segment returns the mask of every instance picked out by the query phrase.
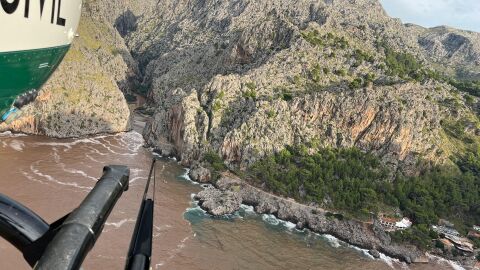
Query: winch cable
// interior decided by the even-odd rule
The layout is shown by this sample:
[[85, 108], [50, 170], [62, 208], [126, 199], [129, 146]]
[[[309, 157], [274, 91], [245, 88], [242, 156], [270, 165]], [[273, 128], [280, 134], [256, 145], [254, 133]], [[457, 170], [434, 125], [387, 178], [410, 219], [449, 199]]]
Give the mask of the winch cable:
[[[156, 158], [153, 159], [145, 189], [143, 194], [142, 201], [129, 249], [127, 257], [127, 261], [125, 269], [130, 270], [146, 270], [150, 269], [152, 249], [153, 231], [153, 223], [154, 205], [156, 186], [156, 168], [155, 170]], [[147, 198], [150, 185], [153, 177], [153, 189], [151, 198]]]

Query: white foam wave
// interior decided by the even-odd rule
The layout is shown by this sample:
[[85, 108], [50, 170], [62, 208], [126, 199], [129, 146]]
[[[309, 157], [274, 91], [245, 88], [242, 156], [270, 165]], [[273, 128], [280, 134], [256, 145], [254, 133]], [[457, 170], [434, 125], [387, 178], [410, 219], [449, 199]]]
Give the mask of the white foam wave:
[[438, 263], [442, 263], [447, 264], [453, 268], [455, 270], [465, 270], [465, 268], [461, 266], [461, 265], [456, 262], [439, 257], [431, 254], [427, 253], [427, 258], [428, 256], [429, 260], [435, 261]]
[[108, 145], [103, 143], [99, 143], [99, 146], [101, 146], [106, 149], [106, 150], [112, 154], [119, 156], [137, 156], [138, 153], [121, 153], [113, 150], [111, 146]]
[[242, 208], [244, 212], [250, 214], [255, 214], [254, 207], [252, 206], [242, 204], [241, 206], [241, 210]]
[[[324, 234], [320, 235], [316, 233], [314, 234], [318, 235], [326, 240], [332, 247], [337, 248], [344, 246], [358, 251], [362, 253], [364, 256], [369, 258], [373, 260], [376, 259], [371, 255], [370, 255], [369, 251], [353, 245], [351, 245], [339, 239], [332, 235], [326, 234]], [[405, 269], [406, 265], [406, 264], [401, 262], [397, 259], [392, 258], [382, 253], [380, 253], [380, 258], [378, 259], [382, 261], [386, 264], [392, 269], [396, 269], [395, 265], [398, 265]]]
[[97, 149], [93, 147], [89, 147], [91, 146], [87, 147], [90, 149], [92, 154], [94, 153], [99, 155], [102, 156], [107, 156], [108, 154], [109, 153], [105, 153], [101, 152]]
[[179, 178], [183, 179], [195, 185], [199, 185], [199, 183], [192, 180], [189, 175], [190, 169], [188, 168], [184, 168], [184, 170], [183, 174], [179, 175]]
[[190, 236], [187, 236], [178, 243], [176, 248], [170, 251], [169, 250], [170, 256], [165, 260], [167, 261], [162, 261], [158, 263], [155, 263], [155, 269], [157, 269], [162, 266], [167, 262], [168, 262], [177, 256], [177, 254], [179, 254], [186, 245], [185, 246], [186, 241], [190, 239]]
[[131, 177], [129, 183], [130, 185], [140, 180], [147, 180], [147, 177], [142, 177], [139, 176], [135, 177]]
[[123, 146], [127, 147], [128, 150], [132, 152], [138, 152], [143, 145], [144, 145], [144, 141], [143, 137], [140, 133], [134, 131], [120, 134], [120, 138], [119, 141]]
[[335, 248], [339, 248], [341, 245], [341, 240], [331, 235], [327, 234], [321, 234], [323, 235], [319, 235], [323, 238], [333, 247]]
[[287, 228], [287, 229], [292, 230], [296, 228], [296, 224], [293, 223], [288, 221], [284, 221], [283, 225]]
[[[401, 264], [399, 260], [398, 259], [394, 259], [382, 253], [380, 253], [380, 260], [381, 260], [389, 266], [390, 268], [395, 269], [394, 263], [397, 264]], [[367, 253], [368, 255], [368, 252]]]
[[144, 169], [136, 168], [132, 168], [131, 167], [130, 172], [132, 175], [137, 175], [143, 172], [145, 172], [145, 171]]
[[47, 182], [49, 182], [61, 185], [77, 188], [77, 189], [90, 190], [92, 189], [92, 187], [82, 186], [75, 182], [62, 182], [58, 180], [52, 176], [41, 172], [37, 169], [35, 168], [33, 164], [30, 167], [31, 172], [36, 175], [42, 178], [46, 179]]
[[275, 217], [274, 215], [270, 214], [263, 214], [262, 216], [262, 220], [267, 223], [272, 225], [276, 225], [275, 226], [280, 224], [280, 220]]
[[194, 205], [196, 206], [191, 207], [186, 209], [186, 212], [191, 212], [189, 213], [196, 212], [200, 212], [204, 214], [208, 214], [206, 213], [208, 212], [203, 209], [197, 204]]
[[117, 222], [106, 222], [105, 225], [108, 226], [112, 226], [116, 228], [117, 229], [124, 225], [124, 224], [129, 223], [133, 223], [137, 221], [134, 219], [123, 219]]
[[192, 181], [190, 177], [189, 176], [190, 169], [188, 168], [184, 168], [184, 173], [179, 176], [180, 178], [184, 178], [183, 179]]
[[28, 135], [20, 133], [12, 133], [11, 131], [8, 131], [0, 133], [0, 137], [23, 137], [28, 136]]
[[[263, 214], [262, 216], [262, 220], [267, 223], [272, 225], [276, 226], [280, 225], [284, 227], [289, 231], [294, 231], [292, 230], [296, 229], [296, 225], [294, 223], [287, 221], [279, 219], [274, 215], [270, 214]], [[253, 206], [250, 210], [250, 208], [246, 208], [248, 209], [254, 213]]]
[[72, 142], [38, 142], [34, 144], [38, 146], [39, 146], [64, 147], [65, 149], [64, 151], [71, 149], [74, 146], [80, 144], [98, 144], [100, 143], [96, 140], [92, 138], [85, 138], [83, 139], [79, 139]]
[[73, 174], [75, 174], [83, 176], [83, 177], [91, 180], [97, 182], [98, 180], [97, 178], [89, 175], [85, 172], [81, 170], [75, 169], [68, 169], [64, 167], [66, 166], [62, 166], [64, 171]]
[[95, 159], [91, 156], [89, 154], [85, 154], [85, 157], [92, 161], [96, 163], [100, 163], [100, 164], [103, 162], [99, 162], [101, 161]]
[[16, 151], [17, 151], [21, 152], [25, 146], [24, 142], [22, 141], [16, 140], [12, 140], [9, 145], [10, 147]]
[[46, 183], [45, 182], [38, 179], [37, 179], [28, 173], [23, 171], [22, 170], [22, 174], [28, 179], [32, 181], [37, 182], [43, 184], [48, 184]]

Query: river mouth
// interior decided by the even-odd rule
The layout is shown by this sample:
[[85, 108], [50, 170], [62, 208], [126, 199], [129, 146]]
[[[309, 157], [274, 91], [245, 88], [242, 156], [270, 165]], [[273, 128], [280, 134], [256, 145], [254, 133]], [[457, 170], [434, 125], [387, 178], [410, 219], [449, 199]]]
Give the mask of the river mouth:
[[[175, 159], [162, 159], [157, 162], [156, 173], [157, 185], [155, 207], [155, 220], [152, 265], [154, 269], [309, 269], [402, 269], [407, 265], [385, 258], [375, 261], [363, 250], [354, 248], [330, 236], [319, 235], [306, 231], [297, 231], [291, 223], [281, 221], [272, 216], [255, 214], [252, 208], [245, 206], [235, 215], [218, 218], [211, 217], [198, 207], [192, 195], [200, 191], [203, 187], [189, 180], [186, 169], [181, 167]], [[138, 131], [113, 135], [105, 135], [79, 139], [53, 139], [44, 137], [6, 134], [0, 134], [0, 164], [1, 178], [0, 192], [21, 202], [36, 212], [48, 222], [53, 222], [78, 206], [100, 176], [104, 165], [123, 164], [131, 168], [130, 188], [121, 198], [112, 212], [97, 243], [85, 260], [83, 269], [122, 269], [137, 215], [152, 156], [150, 150], [143, 147], [144, 140]], [[4, 240], [0, 240], [0, 257], [3, 269], [30, 269], [19, 252]], [[447, 264], [437, 265], [411, 265], [409, 269], [452, 269]], [[142, 122], [137, 119], [136, 125], [142, 127]]]

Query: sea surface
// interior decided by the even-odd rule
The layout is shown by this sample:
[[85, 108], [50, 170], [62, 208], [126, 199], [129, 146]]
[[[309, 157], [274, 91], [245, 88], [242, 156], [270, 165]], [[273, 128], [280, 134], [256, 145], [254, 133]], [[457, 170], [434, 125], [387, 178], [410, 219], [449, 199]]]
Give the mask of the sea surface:
[[[296, 230], [293, 224], [281, 221], [272, 216], [255, 214], [251, 207], [245, 206], [236, 214], [219, 218], [213, 218], [204, 213], [193, 200], [193, 194], [204, 188], [188, 179], [187, 169], [182, 168], [175, 159], [162, 159], [156, 165], [155, 218], [152, 269], [202, 269], [217, 270], [250, 269], [255, 270], [306, 269], [462, 269], [448, 262], [440, 261], [436, 264], [409, 266], [384, 256], [376, 261], [367, 252], [344, 243], [331, 236]], [[127, 165], [131, 168], [130, 188], [121, 198], [112, 212], [98, 241], [84, 262], [83, 269], [123, 269], [129, 244], [152, 157], [151, 150], [143, 147], [144, 142], [140, 133], [145, 120], [137, 116], [134, 131], [115, 135], [94, 136], [89, 138], [60, 140], [37, 136], [18, 135], [7, 133], [0, 134], [0, 192], [22, 203], [33, 210], [50, 223], [60, 218], [78, 206], [94, 185], [101, 174], [103, 166], [111, 164]], [[7, 242], [0, 239], [0, 269], [31, 269], [23, 260], [23, 256]]]

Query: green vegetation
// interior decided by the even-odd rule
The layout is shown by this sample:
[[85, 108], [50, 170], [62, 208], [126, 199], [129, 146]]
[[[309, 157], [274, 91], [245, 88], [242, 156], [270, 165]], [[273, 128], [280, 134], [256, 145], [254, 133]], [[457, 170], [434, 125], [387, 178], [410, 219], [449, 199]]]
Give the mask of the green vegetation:
[[254, 82], [247, 82], [246, 84], [245, 82], [245, 86], [250, 90], [256, 90], [256, 86]]
[[371, 73], [368, 73], [365, 77], [365, 81], [368, 82], [372, 82], [374, 81], [376, 77], [375, 74]]
[[277, 113], [276, 112], [272, 110], [268, 110], [266, 113], [268, 118], [270, 119], [276, 117]]
[[[395, 197], [401, 210], [418, 224], [435, 224], [441, 216], [454, 220], [459, 220], [468, 225], [480, 222], [480, 199], [478, 189], [480, 185], [480, 174], [474, 172], [480, 168], [476, 166], [473, 170], [469, 169], [460, 172], [450, 168], [437, 168], [429, 172], [423, 174], [417, 177], [410, 177], [397, 179], [395, 183]], [[467, 166], [474, 165], [469, 161]], [[464, 224], [456, 224], [461, 226]]]
[[318, 83], [321, 79], [322, 73], [321, 75], [322, 69], [319, 64], [316, 64], [310, 72], [311, 79], [316, 83]]
[[342, 76], [343, 77], [347, 75], [347, 71], [344, 69], [338, 69], [340, 70], [335, 70], [335, 74], [339, 76]]
[[215, 182], [220, 177], [220, 173], [223, 171], [227, 170], [227, 166], [223, 163], [223, 159], [216, 153], [212, 151], [208, 151], [204, 156], [204, 160], [210, 164], [209, 168], [212, 174], [212, 178]]
[[362, 63], [366, 61], [370, 63], [374, 63], [375, 60], [373, 56], [359, 49], [356, 49], [353, 54], [353, 58], [354, 57], [356, 61], [354, 65], [356, 67], [360, 66]]
[[324, 41], [324, 37], [320, 36], [318, 30], [313, 30], [315, 31], [306, 32], [302, 32], [301, 34], [304, 39], [311, 44], [315, 46], [322, 46], [325, 44]]
[[212, 111], [214, 112], [218, 112], [223, 107], [221, 102], [218, 100], [214, 102], [212, 107]]
[[249, 82], [244, 85], [248, 88], [242, 95], [245, 98], [250, 98], [254, 100], [256, 100], [257, 96], [256, 87], [255, 83], [251, 82]]
[[480, 239], [472, 236], [468, 237], [469, 241], [470, 239], [474, 245], [474, 247], [480, 247]]
[[254, 100], [257, 98], [257, 94], [255, 90], [249, 90], [245, 91], [242, 95], [244, 98], [250, 98]]
[[125, 98], [128, 103], [132, 103], [137, 101], [137, 97], [134, 95], [127, 93], [126, 95], [125, 93]]
[[400, 53], [396, 52], [389, 48], [385, 48], [385, 52], [386, 56], [385, 62], [388, 68], [387, 74], [393, 76], [397, 75], [402, 78], [404, 78], [408, 76], [412, 78], [417, 77], [417, 73], [420, 69], [422, 67], [420, 63], [418, 63], [413, 55], [406, 53]]
[[135, 92], [143, 96], [146, 96], [150, 90], [150, 86], [139, 83], [136, 83], [133, 88]]
[[398, 76], [404, 79], [412, 79], [420, 82], [430, 78], [433, 79], [440, 80], [441, 76], [439, 73], [425, 68], [421, 63], [417, 61], [415, 56], [409, 53], [398, 52], [389, 47], [384, 41], [378, 41], [377, 44], [377, 49], [383, 49], [385, 54], [386, 74], [392, 76]]
[[310, 31], [305, 31], [301, 33], [302, 37], [313, 46], [321, 47], [322, 46], [327, 46], [344, 49], [348, 48], [349, 44], [349, 43], [345, 37], [338, 37], [333, 34], [334, 33], [329, 33], [321, 35], [319, 31], [317, 30], [314, 30]]
[[433, 236], [428, 225], [436, 224], [439, 218], [445, 218], [454, 221], [460, 231], [464, 231], [469, 226], [480, 223], [480, 145], [468, 149], [467, 153], [454, 159], [456, 166], [431, 168], [417, 176], [407, 177], [399, 175], [392, 182], [387, 169], [380, 162], [378, 158], [354, 148], [344, 149], [321, 149], [313, 153], [306, 146], [291, 147], [254, 164], [249, 170], [253, 184], [262, 185], [276, 194], [293, 198], [304, 203], [316, 202], [329, 208], [339, 210], [356, 217], [365, 216], [370, 212], [378, 212], [398, 208], [415, 222], [414, 228], [392, 235], [396, 241], [408, 241], [422, 248], [430, 247]]
[[451, 80], [448, 82], [459, 90], [463, 92], [469, 93], [471, 95], [478, 97], [480, 97], [480, 81], [463, 81]]
[[353, 211], [357, 211], [363, 208], [375, 210], [377, 201], [382, 196], [376, 193], [386, 183], [387, 171], [373, 155], [363, 153], [356, 149], [322, 149], [312, 155], [308, 155], [306, 147], [301, 147], [290, 147], [253, 165], [251, 171], [255, 178], [265, 183], [268, 189], [278, 194], [294, 198], [298, 201], [323, 203], [327, 196], [332, 199], [334, 208]]
[[287, 102], [292, 100], [293, 99], [293, 95], [289, 92], [285, 92], [282, 94], [282, 98], [284, 101], [288, 101]]
[[363, 76], [363, 78], [361, 77], [356, 78], [352, 81], [350, 82], [349, 87], [352, 89], [356, 89], [367, 86], [369, 82], [373, 82], [375, 79], [375, 75], [371, 73], [369, 73]]
[[[432, 239], [438, 238], [438, 235], [425, 224], [420, 224], [413, 227], [407, 230], [397, 231], [391, 234], [393, 240], [397, 242], [407, 242], [413, 244], [421, 249], [426, 250], [432, 247]], [[437, 241], [436, 245], [443, 247], [443, 243]]]
[[217, 99], [222, 100], [223, 99], [225, 95], [225, 91], [223, 90], [219, 92], [216, 97]]
[[363, 85], [364, 87], [364, 82], [362, 78], [355, 78], [349, 85], [350, 88], [353, 89], [357, 89], [362, 87]]
[[475, 101], [473, 97], [470, 95], [466, 95], [465, 97], [465, 101], [467, 105], [471, 106], [473, 105]]

